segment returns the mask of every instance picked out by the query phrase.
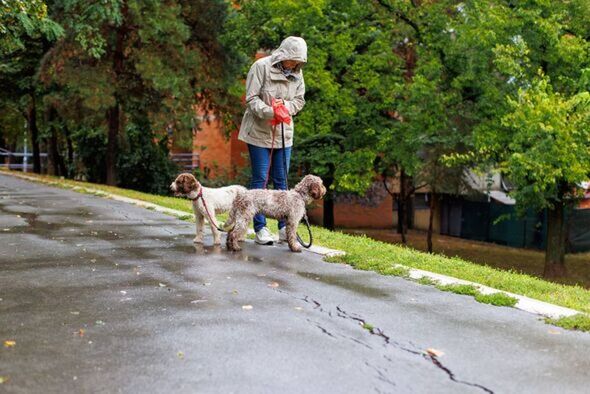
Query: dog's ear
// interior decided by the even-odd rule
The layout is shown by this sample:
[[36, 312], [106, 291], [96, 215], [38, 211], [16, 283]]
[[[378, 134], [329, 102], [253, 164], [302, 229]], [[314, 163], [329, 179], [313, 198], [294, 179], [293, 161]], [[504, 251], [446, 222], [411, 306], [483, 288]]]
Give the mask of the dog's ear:
[[178, 189], [182, 191], [185, 194], [189, 194], [194, 191], [198, 189], [199, 184], [195, 177], [191, 174], [182, 174], [179, 176], [178, 183]]
[[325, 188], [320, 184], [314, 182], [314, 183], [311, 184], [310, 189], [310, 194], [313, 199], [317, 200], [322, 198], [325, 192]]

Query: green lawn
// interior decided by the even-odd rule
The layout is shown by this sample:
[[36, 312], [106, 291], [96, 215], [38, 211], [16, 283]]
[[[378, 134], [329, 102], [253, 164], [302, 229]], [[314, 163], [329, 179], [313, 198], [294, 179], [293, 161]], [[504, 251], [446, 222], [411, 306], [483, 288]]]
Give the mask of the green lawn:
[[[362, 270], [371, 270], [387, 275], [403, 275], [408, 271], [395, 265], [400, 264], [407, 267], [416, 268], [471, 281], [499, 289], [570, 308], [590, 314], [590, 291], [582, 287], [558, 284], [527, 275], [480, 265], [457, 258], [451, 258], [440, 255], [424, 253], [410, 248], [381, 242], [362, 235], [358, 236], [335, 232], [313, 226], [314, 242], [319, 245], [345, 251], [347, 255], [326, 259], [331, 262], [345, 263]], [[40, 181], [67, 188], [79, 187], [89, 189], [93, 189], [137, 199], [186, 212], [191, 214], [192, 210], [189, 201], [177, 198], [160, 196], [108, 186], [61, 179], [45, 176], [35, 176]], [[269, 221], [269, 227], [276, 228], [276, 221]], [[586, 327], [589, 325], [577, 322], [576, 327]], [[301, 227], [300, 234], [306, 234]], [[589, 319], [586, 315], [580, 319]]]

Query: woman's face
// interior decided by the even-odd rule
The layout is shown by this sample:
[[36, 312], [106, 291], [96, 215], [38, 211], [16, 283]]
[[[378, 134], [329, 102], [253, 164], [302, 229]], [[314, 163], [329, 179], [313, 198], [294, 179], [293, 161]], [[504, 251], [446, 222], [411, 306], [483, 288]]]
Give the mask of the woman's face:
[[285, 60], [281, 62], [284, 68], [292, 70], [296, 68], [301, 62], [294, 60]]

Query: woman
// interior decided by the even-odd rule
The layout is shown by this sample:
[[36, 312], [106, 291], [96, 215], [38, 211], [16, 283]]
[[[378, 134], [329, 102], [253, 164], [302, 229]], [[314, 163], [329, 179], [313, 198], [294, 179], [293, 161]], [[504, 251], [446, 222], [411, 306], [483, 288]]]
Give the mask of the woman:
[[[273, 137], [274, 128], [270, 122], [274, 117], [273, 100], [275, 104], [283, 103], [291, 116], [296, 115], [303, 107], [305, 103], [304, 97], [305, 89], [302, 68], [307, 61], [307, 45], [301, 37], [287, 37], [270, 56], [258, 60], [251, 67], [246, 80], [246, 110], [243, 117], [238, 138], [248, 144], [252, 173], [250, 189], [259, 189], [264, 187], [268, 169], [271, 168], [269, 177], [276, 189], [286, 190], [287, 184], [286, 175], [289, 166], [294, 130], [293, 121], [284, 124], [285, 147], [282, 146], [281, 125], [277, 126]], [[260, 244], [269, 245], [273, 243], [274, 238], [266, 226], [266, 218], [259, 213], [254, 218], [255, 241]], [[285, 221], [279, 221], [279, 240], [286, 240]], [[283, 155], [285, 155], [287, 168], [284, 168]], [[271, 149], [274, 140], [274, 148], [271, 159]]]

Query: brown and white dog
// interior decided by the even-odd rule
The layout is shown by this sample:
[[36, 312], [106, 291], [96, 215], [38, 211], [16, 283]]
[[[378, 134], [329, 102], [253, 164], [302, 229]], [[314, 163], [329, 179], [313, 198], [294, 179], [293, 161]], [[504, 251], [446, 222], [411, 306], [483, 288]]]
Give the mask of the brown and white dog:
[[[229, 211], [237, 194], [248, 190], [244, 186], [235, 185], [218, 188], [211, 188], [203, 187], [197, 179], [191, 173], [183, 173], [178, 176], [174, 182], [170, 185], [170, 189], [174, 192], [175, 196], [184, 196], [192, 200], [192, 205], [195, 216], [196, 230], [196, 234], [193, 243], [202, 243], [203, 239], [204, 219], [206, 218], [210, 221], [211, 231], [213, 235], [215, 245], [221, 244], [221, 238], [216, 219], [215, 214], [223, 213]], [[203, 199], [211, 216], [210, 220], [204, 205]]]
[[229, 230], [227, 238], [227, 250], [241, 251], [238, 241], [245, 236], [249, 224], [256, 213], [261, 213], [268, 217], [285, 220], [288, 245], [293, 252], [301, 252], [301, 248], [296, 238], [296, 230], [298, 225], [305, 213], [305, 205], [315, 200], [321, 199], [327, 192], [320, 177], [312, 175], [307, 175], [292, 189], [287, 191], [279, 190], [254, 189], [239, 193], [233, 203], [225, 229]]

